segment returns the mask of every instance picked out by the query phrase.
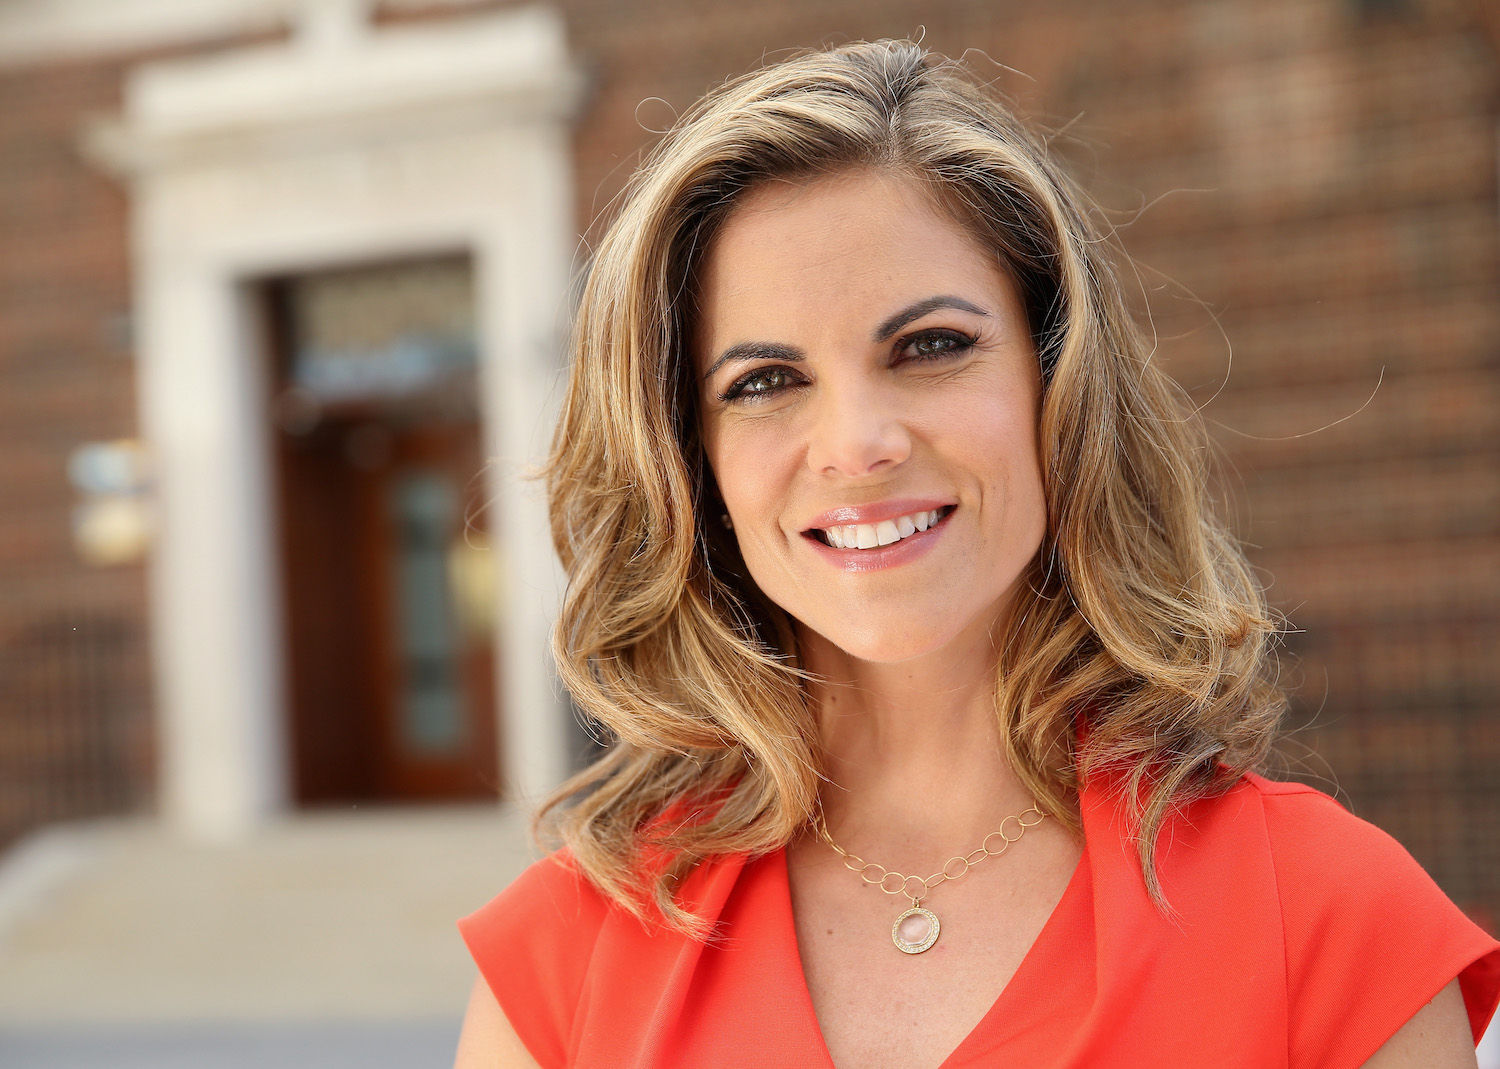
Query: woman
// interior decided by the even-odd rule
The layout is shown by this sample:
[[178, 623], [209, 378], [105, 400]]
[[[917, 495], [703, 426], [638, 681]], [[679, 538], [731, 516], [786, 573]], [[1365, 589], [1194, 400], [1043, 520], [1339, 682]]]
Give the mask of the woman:
[[480, 967], [458, 1065], [773, 1066], [1473, 1066], [1472, 1043], [1500, 992], [1500, 955], [1392, 841], [1313, 790], [1257, 778], [1283, 707], [1268, 658], [1275, 629], [1247, 565], [1206, 501], [1202, 429], [1133, 326], [1086, 203], [1029, 132], [953, 67], [906, 43], [879, 42], [803, 56], [724, 86], [682, 119], [635, 177], [591, 268], [577, 325], [574, 369], [551, 468], [553, 535], [571, 581], [555, 637], [559, 671], [580, 705], [615, 736], [608, 754], [551, 802], [565, 844], [462, 926]]

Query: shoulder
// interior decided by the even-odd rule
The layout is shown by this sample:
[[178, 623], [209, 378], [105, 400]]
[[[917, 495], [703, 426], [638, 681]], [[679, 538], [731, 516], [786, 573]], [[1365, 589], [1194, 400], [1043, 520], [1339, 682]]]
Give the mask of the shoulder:
[[1083, 811], [1090, 856], [1099, 866], [1094, 885], [1142, 931], [1156, 932], [1154, 967], [1176, 978], [1191, 977], [1197, 989], [1258, 1016], [1261, 1029], [1284, 1027], [1288, 1062], [1295, 1069], [1357, 1069], [1457, 977], [1473, 1033], [1478, 1036], [1500, 1000], [1500, 947], [1461, 912], [1399, 842], [1312, 787], [1246, 775], [1221, 794], [1189, 803], [1164, 824], [1158, 846], [1158, 874], [1170, 910], [1163, 916], [1145, 897], [1119, 791], [1084, 792]]
[[[458, 924], [486, 985], [519, 1039], [542, 1069], [575, 1064], [660, 1064], [654, 1047], [675, 1034], [671, 1025], [683, 994], [691, 987], [705, 943], [668, 926], [660, 916], [639, 918], [605, 895], [585, 876], [571, 854], [562, 850], [532, 865], [490, 902]], [[682, 880], [676, 897], [681, 906], [714, 926], [737, 888], [747, 859], [737, 855], [703, 859]]]
[[564, 1065], [575, 1009], [587, 978], [590, 957], [611, 909], [609, 901], [583, 876], [567, 851], [559, 851], [535, 863], [486, 905], [459, 921], [459, 929], [481, 975], [521, 1040], [542, 1066]]
[[530, 865], [495, 898], [459, 922], [460, 930], [482, 969], [485, 957], [497, 952], [514, 953], [510, 949], [541, 942], [556, 942], [549, 950], [587, 954], [588, 937], [597, 933], [610, 907], [605, 897], [585, 878], [568, 852], [562, 849]]
[[1312, 936], [1318, 923], [1350, 927], [1363, 913], [1385, 918], [1399, 914], [1409, 922], [1443, 926], [1465, 918], [1406, 849], [1386, 832], [1353, 814], [1333, 798], [1305, 784], [1272, 781], [1252, 773], [1237, 788], [1257, 798], [1263, 818], [1270, 862], [1274, 869], [1282, 913], [1290, 931], [1303, 927]]
[[1376, 878], [1366, 889], [1379, 894], [1422, 893], [1434, 885], [1425, 872], [1395, 839], [1376, 826], [1354, 815], [1331, 796], [1304, 784], [1273, 781], [1253, 774], [1244, 777], [1239, 788], [1256, 798], [1263, 815], [1271, 859], [1284, 890], [1289, 880], [1294, 891], [1315, 891], [1319, 885], [1346, 890], [1366, 877]]
[[1457, 976], [1476, 1038], [1500, 997], [1500, 948], [1456, 907], [1404, 847], [1384, 831], [1352, 814], [1332, 798], [1307, 785], [1275, 782], [1250, 774], [1235, 789], [1259, 801], [1276, 889], [1284, 943], [1292, 1049], [1304, 1056], [1293, 1064], [1357, 1066]]

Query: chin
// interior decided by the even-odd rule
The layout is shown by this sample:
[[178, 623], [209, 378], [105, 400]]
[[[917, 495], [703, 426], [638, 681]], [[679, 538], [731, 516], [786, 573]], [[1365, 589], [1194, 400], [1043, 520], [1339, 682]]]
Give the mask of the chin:
[[821, 628], [802, 622], [802, 641], [827, 644], [850, 658], [875, 664], [897, 664], [937, 652], [954, 639], [955, 635], [933, 629], [912, 629], [901, 627], [857, 628], [842, 626]]

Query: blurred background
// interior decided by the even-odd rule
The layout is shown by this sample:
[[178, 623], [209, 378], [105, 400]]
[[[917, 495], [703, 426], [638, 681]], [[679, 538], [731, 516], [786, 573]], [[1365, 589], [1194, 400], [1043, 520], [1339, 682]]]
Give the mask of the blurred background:
[[476, 0], [0, 0], [0, 1062], [9, 1065], [445, 1064], [472, 973], [451, 921], [484, 901], [527, 861], [523, 809], [578, 762], [588, 747], [549, 671], [545, 637], [560, 585], [533, 471], [555, 410], [571, 279], [643, 149], [706, 89], [793, 48], [905, 35], [968, 61], [1038, 122], [1117, 226], [1139, 269], [1129, 281], [1167, 364], [1211, 420], [1239, 533], [1290, 623], [1284, 676], [1297, 689], [1281, 763], [1399, 838], [1455, 900], [1493, 930], [1500, 900], [1500, 7], [1489, 0], [802, 0], [504, 3]]

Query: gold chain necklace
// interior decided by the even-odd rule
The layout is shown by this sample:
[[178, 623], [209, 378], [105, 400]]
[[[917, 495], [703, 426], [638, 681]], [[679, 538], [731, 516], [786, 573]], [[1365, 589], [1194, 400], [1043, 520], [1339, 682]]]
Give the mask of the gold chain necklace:
[[[1040, 823], [1047, 816], [1034, 804], [1019, 814], [1006, 817], [998, 830], [985, 837], [979, 848], [967, 854], [950, 858], [938, 872], [926, 877], [904, 875], [863, 859], [843, 849], [832, 837], [820, 810], [814, 818], [819, 836], [842, 858], [845, 867], [856, 873], [867, 884], [878, 887], [888, 895], [903, 894], [911, 901], [911, 907], [897, 917], [891, 928], [892, 941], [898, 949], [907, 954], [920, 954], [931, 948], [939, 938], [941, 925], [935, 913], [921, 906], [921, 901], [942, 883], [961, 878], [974, 866], [987, 858], [1000, 856], [1030, 828]], [[992, 848], [991, 841], [999, 838], [998, 848]], [[888, 882], [892, 877], [899, 881], [892, 887]]]

